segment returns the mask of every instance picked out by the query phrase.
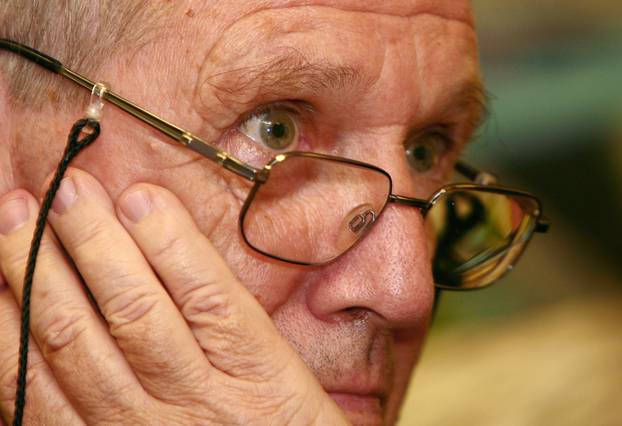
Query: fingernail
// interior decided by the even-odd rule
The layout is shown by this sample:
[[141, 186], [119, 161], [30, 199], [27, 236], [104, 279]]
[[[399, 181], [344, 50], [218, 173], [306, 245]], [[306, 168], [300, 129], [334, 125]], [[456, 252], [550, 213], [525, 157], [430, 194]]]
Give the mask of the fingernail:
[[25, 224], [29, 217], [29, 212], [26, 199], [22, 197], [17, 197], [6, 201], [0, 208], [0, 233], [4, 235], [8, 235], [18, 229]]
[[52, 210], [57, 214], [62, 214], [73, 204], [77, 197], [76, 187], [71, 177], [67, 177], [62, 180], [59, 189], [54, 198], [52, 205]]
[[152, 205], [150, 197], [147, 190], [136, 190], [124, 196], [121, 202], [121, 208], [122, 212], [127, 218], [136, 223], [143, 219], [152, 209]]

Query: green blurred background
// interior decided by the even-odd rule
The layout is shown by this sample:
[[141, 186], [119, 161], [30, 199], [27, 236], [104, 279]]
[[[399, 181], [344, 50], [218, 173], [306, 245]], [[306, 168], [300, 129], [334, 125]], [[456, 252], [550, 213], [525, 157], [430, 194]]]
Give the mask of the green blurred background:
[[541, 0], [474, 0], [483, 70], [491, 101], [491, 115], [465, 156], [469, 161], [502, 177], [503, 182], [541, 195], [545, 213], [553, 224], [549, 234], [536, 236], [515, 270], [497, 285], [489, 289], [467, 293], [444, 293], [424, 354], [411, 386], [400, 425], [554, 426], [561, 425], [622, 425], [622, 208], [622, 0], [565, 1]]

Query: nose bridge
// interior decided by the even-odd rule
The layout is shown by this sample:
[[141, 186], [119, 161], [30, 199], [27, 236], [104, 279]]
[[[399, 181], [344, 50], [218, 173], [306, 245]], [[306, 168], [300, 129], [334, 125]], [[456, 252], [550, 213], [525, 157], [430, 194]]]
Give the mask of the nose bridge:
[[397, 324], [408, 325], [426, 315], [434, 293], [430, 256], [424, 226], [424, 222], [420, 209], [422, 205], [401, 203], [397, 204], [393, 203], [388, 205], [383, 215], [377, 222], [374, 230], [372, 230], [362, 250], [369, 250], [369, 254], [376, 256], [376, 265], [373, 271], [369, 272], [373, 279], [373, 298], [369, 300], [370, 305], [389, 321]]

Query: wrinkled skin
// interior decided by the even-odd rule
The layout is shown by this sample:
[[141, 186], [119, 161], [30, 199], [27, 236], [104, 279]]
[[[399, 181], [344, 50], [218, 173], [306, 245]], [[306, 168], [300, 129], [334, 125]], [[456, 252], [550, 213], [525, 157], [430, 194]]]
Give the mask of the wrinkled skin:
[[[360, 1], [296, 1], [228, 2], [200, 5], [197, 1], [178, 7], [155, 37], [134, 53], [109, 59], [99, 74], [120, 94], [257, 166], [275, 154], [235, 130], [243, 118], [259, 106], [279, 101], [300, 100], [313, 106], [308, 121], [300, 126], [301, 138], [297, 149], [324, 152], [365, 161], [382, 167], [392, 175], [395, 193], [419, 197], [428, 196], [449, 175], [461, 149], [472, 133], [480, 112], [471, 90], [480, 84], [476, 42], [469, 2], [456, 0]], [[324, 267], [297, 267], [263, 257], [245, 246], [237, 228], [237, 216], [248, 186], [242, 179], [170, 141], [108, 105], [102, 125], [103, 135], [73, 165], [96, 178], [97, 184], [83, 172], [73, 170], [77, 180], [90, 182], [99, 202], [122, 217], [120, 203], [137, 182], [148, 182], [153, 193], [175, 195], [236, 277], [246, 287], [272, 319], [276, 327], [353, 424], [394, 424], [413, 368], [419, 356], [430, 318], [434, 294], [428, 249], [421, 216], [414, 208], [390, 205], [367, 237], [348, 253]], [[10, 124], [30, 112], [13, 109], [6, 102], [1, 105], [0, 190], [4, 201], [27, 192], [40, 197], [46, 177], [52, 171], [77, 112], [63, 103], [43, 109], [28, 141], [22, 130]], [[403, 150], [407, 136], [440, 127], [448, 130], [453, 141], [434, 170], [419, 174], [410, 169]], [[324, 84], [301, 77], [287, 73], [303, 60], [315, 64], [311, 70], [329, 64], [348, 70], [341, 78]], [[61, 225], [57, 217], [51, 224], [63, 244], [89, 226], [88, 218]], [[136, 234], [127, 220], [119, 219], [138, 244], [165, 244], [167, 232], [187, 232], [174, 227], [161, 229], [161, 240]], [[320, 392], [313, 391], [308, 411], [321, 408], [336, 423], [338, 416]], [[9, 281], [7, 269], [7, 237], [0, 236], [0, 257], [4, 281]], [[57, 400], [77, 404], [64, 384], [52, 388], [69, 396]], [[311, 382], [302, 365], [295, 364], [293, 376]], [[183, 355], [172, 353], [170, 365]], [[182, 206], [171, 211], [182, 216]], [[58, 92], [69, 86], [59, 82]], [[84, 419], [84, 412], [76, 407], [76, 413]], [[14, 367], [2, 365], [2, 373]], [[244, 411], [244, 401], [235, 410]]]

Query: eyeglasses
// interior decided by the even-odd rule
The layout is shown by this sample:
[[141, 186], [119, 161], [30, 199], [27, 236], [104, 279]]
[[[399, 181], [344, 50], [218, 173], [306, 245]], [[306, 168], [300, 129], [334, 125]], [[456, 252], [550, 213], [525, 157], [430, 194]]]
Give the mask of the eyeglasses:
[[324, 265], [344, 254], [366, 235], [390, 203], [413, 207], [421, 211], [432, 257], [434, 282], [438, 288], [462, 290], [486, 287], [501, 277], [516, 263], [534, 232], [547, 232], [549, 224], [543, 217], [540, 201], [533, 194], [493, 185], [494, 177], [461, 162], [457, 163], [456, 170], [476, 183], [449, 184], [439, 189], [427, 200], [393, 194], [391, 176], [379, 167], [350, 159], [316, 153], [292, 151], [277, 155], [262, 168], [256, 168], [204, 141], [200, 138], [160, 118], [102, 86], [65, 67], [57, 60], [12, 40], [0, 39], [0, 48], [14, 52], [60, 75], [89, 90], [186, 147], [219, 164], [226, 169], [254, 183], [240, 212], [239, 227], [245, 242], [254, 250], [273, 259], [300, 265]]

